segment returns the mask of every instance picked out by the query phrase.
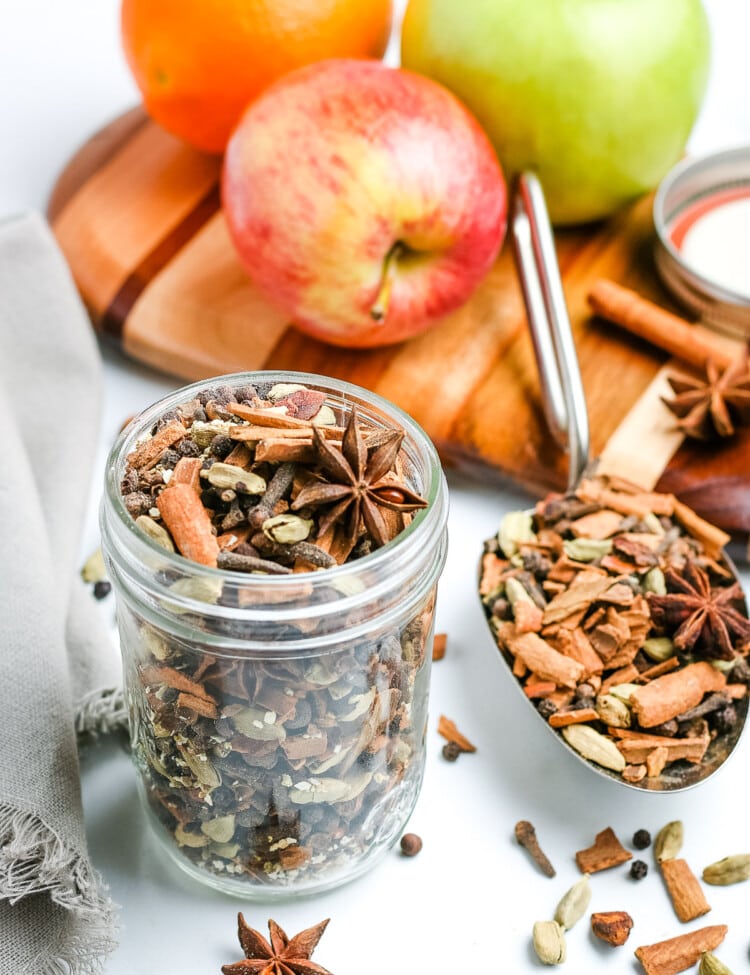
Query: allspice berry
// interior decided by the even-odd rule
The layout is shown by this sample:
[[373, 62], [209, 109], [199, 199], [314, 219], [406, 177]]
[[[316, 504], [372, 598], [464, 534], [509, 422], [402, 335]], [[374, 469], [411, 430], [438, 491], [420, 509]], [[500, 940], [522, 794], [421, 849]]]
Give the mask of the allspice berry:
[[401, 852], [404, 856], [411, 857], [416, 856], [421, 850], [423, 845], [422, 840], [417, 834], [411, 833], [407, 833], [402, 836], [400, 843]]

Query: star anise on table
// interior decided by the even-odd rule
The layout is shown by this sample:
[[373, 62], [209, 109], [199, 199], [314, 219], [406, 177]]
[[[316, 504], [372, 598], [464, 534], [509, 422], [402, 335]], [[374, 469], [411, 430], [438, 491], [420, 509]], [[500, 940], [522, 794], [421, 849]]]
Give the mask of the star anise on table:
[[238, 914], [238, 937], [246, 958], [235, 963], [222, 966], [223, 975], [246, 975], [251, 972], [255, 975], [333, 975], [328, 970], [309, 960], [329, 922], [326, 920], [315, 926], [304, 930], [290, 940], [286, 934], [274, 920], [268, 920], [270, 943], [261, 934], [246, 923], [242, 913]]
[[738, 581], [729, 586], [713, 588], [707, 573], [689, 559], [680, 572], [670, 568], [664, 572], [668, 592], [665, 596], [649, 593], [647, 597], [652, 619], [655, 625], [667, 631], [673, 631], [672, 639], [676, 650], [685, 654], [693, 650], [708, 659], [733, 660], [737, 651], [742, 652], [750, 645], [750, 620], [737, 609], [743, 602], [742, 591]]
[[675, 395], [673, 400], [663, 400], [665, 404], [679, 418], [678, 427], [689, 437], [701, 440], [710, 440], [715, 436], [728, 437], [733, 435], [737, 426], [750, 424], [750, 367], [747, 347], [742, 356], [722, 372], [710, 358], [706, 363], [704, 379], [690, 379], [671, 375], [667, 377]]
[[386, 478], [393, 470], [403, 439], [403, 433], [397, 429], [376, 436], [374, 444], [369, 447], [362, 434], [356, 411], [352, 410], [343, 434], [341, 448], [332, 444], [314, 426], [313, 439], [321, 478], [304, 486], [291, 506], [295, 511], [308, 507], [314, 508], [329, 506], [318, 523], [318, 534], [323, 536], [330, 527], [340, 522], [345, 525], [348, 546], [353, 547], [363, 522], [375, 548], [385, 545], [395, 534], [382, 513], [383, 509], [405, 513], [426, 507], [428, 502], [395, 477]]

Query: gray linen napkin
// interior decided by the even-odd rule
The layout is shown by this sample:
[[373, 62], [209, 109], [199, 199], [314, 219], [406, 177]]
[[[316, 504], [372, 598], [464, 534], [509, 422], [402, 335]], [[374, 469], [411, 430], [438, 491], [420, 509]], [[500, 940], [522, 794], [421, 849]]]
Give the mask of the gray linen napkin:
[[91, 596], [78, 576], [80, 536], [91, 478], [100, 409], [100, 360], [90, 327], [66, 265], [44, 220], [33, 213], [0, 222], [0, 415], [4, 420], [0, 457], [0, 975], [80, 975], [97, 972], [114, 944], [114, 909], [102, 881], [88, 860], [82, 813], [76, 731], [108, 730], [122, 718], [121, 701], [114, 689], [119, 681], [118, 658]]

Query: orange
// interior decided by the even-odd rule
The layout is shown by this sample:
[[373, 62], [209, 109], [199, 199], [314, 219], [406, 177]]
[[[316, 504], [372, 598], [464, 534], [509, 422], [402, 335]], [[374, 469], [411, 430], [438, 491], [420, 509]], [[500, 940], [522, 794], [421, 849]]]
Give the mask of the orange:
[[331, 57], [380, 57], [386, 48], [392, 19], [392, 0], [122, 0], [121, 27], [125, 53], [149, 114], [167, 130], [210, 153], [223, 151], [232, 130], [246, 106], [272, 82], [296, 67]]

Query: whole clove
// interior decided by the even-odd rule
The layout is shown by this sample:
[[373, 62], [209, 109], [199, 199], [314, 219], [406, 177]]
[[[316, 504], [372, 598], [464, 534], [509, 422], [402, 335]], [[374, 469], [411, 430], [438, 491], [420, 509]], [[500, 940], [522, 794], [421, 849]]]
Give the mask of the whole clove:
[[528, 821], [523, 820], [518, 822], [515, 827], [515, 836], [518, 843], [527, 850], [533, 859], [545, 875], [551, 878], [556, 876], [556, 871], [547, 857], [541, 849], [539, 845], [534, 826]]

